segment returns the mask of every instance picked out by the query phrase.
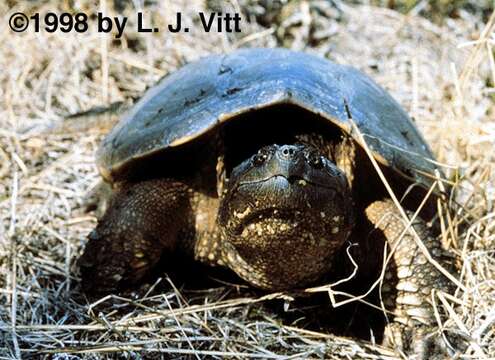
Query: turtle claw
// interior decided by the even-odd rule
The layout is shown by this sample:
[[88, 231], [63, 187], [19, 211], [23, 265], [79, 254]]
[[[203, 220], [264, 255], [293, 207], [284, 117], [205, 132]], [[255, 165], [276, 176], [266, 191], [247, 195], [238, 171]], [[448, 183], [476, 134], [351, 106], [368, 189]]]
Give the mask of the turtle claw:
[[412, 327], [407, 327], [402, 324], [396, 323], [388, 325], [385, 331], [385, 338], [384, 345], [395, 348], [399, 353], [409, 359], [421, 360], [434, 359], [451, 359], [454, 355], [454, 350], [446, 342], [439, 329], [428, 325], [419, 325]]
[[143, 240], [142, 236], [137, 238], [135, 233], [128, 236], [117, 236], [111, 233], [104, 236], [94, 230], [88, 236], [88, 242], [84, 252], [78, 262], [82, 280], [82, 288], [85, 293], [96, 295], [101, 295], [119, 291], [133, 284], [135, 284], [145, 276], [158, 259], [159, 255], [152, 251], [144, 251], [143, 247], [149, 249], [151, 246], [151, 242]]
[[126, 256], [120, 252], [117, 257], [115, 253], [109, 253], [107, 248], [111, 241], [99, 236], [94, 229], [88, 236], [88, 242], [84, 252], [78, 262], [82, 280], [81, 284], [84, 292], [90, 294], [96, 295], [109, 293], [117, 291], [120, 287], [120, 283], [124, 275], [125, 269], [124, 270], [125, 263], [122, 258]]

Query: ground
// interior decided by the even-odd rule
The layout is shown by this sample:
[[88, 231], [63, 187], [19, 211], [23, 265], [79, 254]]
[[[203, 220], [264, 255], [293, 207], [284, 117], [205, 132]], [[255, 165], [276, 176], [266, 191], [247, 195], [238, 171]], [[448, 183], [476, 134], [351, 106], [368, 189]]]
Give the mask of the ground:
[[[122, 1], [115, 1], [131, 22], [122, 39], [115, 39], [115, 34], [98, 34], [92, 17], [88, 33], [32, 31], [14, 33], [7, 25], [12, 12], [31, 14], [61, 11], [93, 13], [98, 10], [116, 16], [112, 1], [6, 1], [0, 6], [0, 171], [0, 272], [5, 275], [0, 278], [0, 358], [92, 359], [106, 357], [144, 358], [166, 351], [177, 357], [285, 358], [289, 356], [305, 358], [355, 358], [400, 357], [394, 350], [303, 326], [305, 318], [283, 322], [280, 312], [297, 313], [289, 293], [265, 294], [247, 289], [240, 281], [234, 284], [210, 280], [209, 287], [191, 288], [175, 286], [176, 278], [163, 277], [136, 292], [90, 302], [80, 291], [76, 260], [82, 251], [86, 234], [96, 225], [95, 211], [85, 211], [85, 200], [99, 180], [93, 154], [111, 122], [106, 116], [65, 120], [67, 116], [99, 106], [134, 102], [154, 82], [183, 64], [211, 53], [220, 53], [241, 47], [284, 46], [322, 55], [337, 62], [358, 67], [391, 92], [415, 120], [455, 188], [450, 203], [437, 209], [442, 217], [440, 241], [455, 255], [462, 282], [452, 298], [443, 299], [449, 315], [445, 325], [469, 341], [463, 355], [479, 358], [495, 358], [495, 207], [495, 121], [495, 64], [493, 52], [495, 15], [462, 7], [440, 21], [414, 6], [406, 15], [390, 9], [342, 2], [338, 11], [325, 1], [281, 1], [283, 11], [271, 16], [255, 1], [197, 1], [145, 2], [144, 15], [162, 29], [181, 10], [185, 19], [210, 8], [243, 12], [242, 33], [206, 33], [194, 25], [189, 33], [136, 33], [136, 9]], [[315, 289], [327, 293], [328, 287]]]

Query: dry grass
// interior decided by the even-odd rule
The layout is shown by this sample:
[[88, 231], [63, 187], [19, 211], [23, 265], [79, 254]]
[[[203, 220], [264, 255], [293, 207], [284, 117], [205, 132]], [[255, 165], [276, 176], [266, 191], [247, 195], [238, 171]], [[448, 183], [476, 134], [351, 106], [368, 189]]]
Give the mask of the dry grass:
[[[494, 140], [495, 136], [495, 72], [493, 23], [483, 24], [477, 18], [462, 12], [457, 20], [450, 19], [441, 27], [415, 15], [407, 16], [385, 9], [365, 7], [343, 7], [342, 19], [324, 18], [302, 0], [292, 12], [300, 18], [283, 23], [284, 29], [266, 29], [257, 24], [243, 24], [243, 32], [237, 35], [201, 33], [198, 28], [185, 35], [127, 33], [126, 42], [118, 43], [93, 31], [83, 34], [67, 33], [13, 34], [5, 21], [13, 11], [32, 13], [66, 9], [65, 2], [46, 1], [37, 3], [19, 2], [12, 8], [0, 4], [0, 132], [0, 266], [1, 270], [0, 359], [42, 357], [60, 359], [113, 357], [142, 358], [168, 351], [172, 357], [287, 358], [394, 358], [398, 356], [390, 349], [282, 324], [274, 313], [262, 305], [274, 297], [290, 302], [288, 294], [261, 295], [240, 290], [239, 286], [226, 284], [202, 291], [184, 291], [175, 287], [168, 278], [160, 279], [137, 296], [121, 297], [111, 296], [91, 304], [80, 294], [75, 261], [80, 254], [87, 234], [95, 224], [95, 217], [82, 211], [85, 196], [99, 181], [92, 156], [109, 123], [78, 124], [77, 131], [60, 126], [68, 114], [119, 101], [134, 99], [161, 77], [183, 64], [208, 54], [229, 51], [241, 46], [275, 46], [283, 34], [285, 45], [324, 55], [337, 62], [351, 64], [367, 72], [392, 93], [414, 118], [456, 187], [447, 212], [439, 207], [445, 218], [441, 239], [455, 254], [461, 274], [461, 287], [450, 301], [448, 325], [470, 340], [464, 355], [473, 358], [495, 358], [495, 170]], [[203, 2], [174, 1], [153, 5], [155, 22], [162, 26], [178, 9], [187, 14], [205, 9]], [[91, 12], [93, 1], [75, 1], [73, 11]], [[111, 13], [110, 4], [100, 3]]]

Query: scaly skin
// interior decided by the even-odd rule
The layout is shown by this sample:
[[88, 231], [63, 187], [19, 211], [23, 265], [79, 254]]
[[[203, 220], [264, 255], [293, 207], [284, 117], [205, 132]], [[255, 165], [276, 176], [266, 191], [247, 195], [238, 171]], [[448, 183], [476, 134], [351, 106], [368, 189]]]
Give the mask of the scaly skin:
[[[380, 238], [384, 238], [388, 246], [388, 255], [392, 251], [390, 263], [386, 266], [384, 283], [382, 287], [382, 296], [386, 309], [393, 312], [385, 332], [385, 340], [389, 345], [393, 345], [408, 354], [414, 354], [423, 359], [431, 359], [437, 356], [444, 359], [445, 347], [441, 344], [440, 333], [435, 327], [436, 322], [433, 313], [431, 290], [438, 289], [448, 292], [452, 287], [451, 283], [427, 258], [416, 242], [411, 227], [404, 233], [407, 224], [391, 200], [373, 202], [365, 211], [366, 216], [375, 227], [370, 238], [370, 245], [380, 249]], [[448, 262], [439, 242], [431, 235], [425, 223], [421, 218], [416, 218], [412, 226], [433, 259], [441, 265], [449, 269]], [[412, 212], [408, 212], [409, 218], [413, 216]]]
[[137, 283], [158, 261], [163, 251], [171, 252], [176, 251], [178, 241], [188, 232], [193, 215], [190, 200], [191, 196], [185, 185], [173, 180], [160, 179], [141, 182], [137, 184], [124, 184], [114, 192], [107, 211], [99, 221], [97, 226], [88, 236], [89, 240], [82, 256], [79, 260], [84, 290], [89, 293], [101, 294], [116, 291], [124, 287]]

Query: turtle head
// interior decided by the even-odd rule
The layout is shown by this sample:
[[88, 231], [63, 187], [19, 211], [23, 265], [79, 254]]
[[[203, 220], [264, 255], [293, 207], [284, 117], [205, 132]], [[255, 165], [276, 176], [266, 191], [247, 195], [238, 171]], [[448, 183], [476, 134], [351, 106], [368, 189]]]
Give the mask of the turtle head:
[[227, 190], [221, 201], [218, 222], [222, 236], [222, 257], [224, 262], [241, 277], [256, 286], [273, 290], [301, 287], [309, 284], [328, 271], [332, 263], [332, 259], [348, 237], [353, 224], [352, 201], [346, 177], [343, 172], [314, 148], [304, 145], [270, 145], [262, 148], [255, 154], [233, 169], [229, 179]]

